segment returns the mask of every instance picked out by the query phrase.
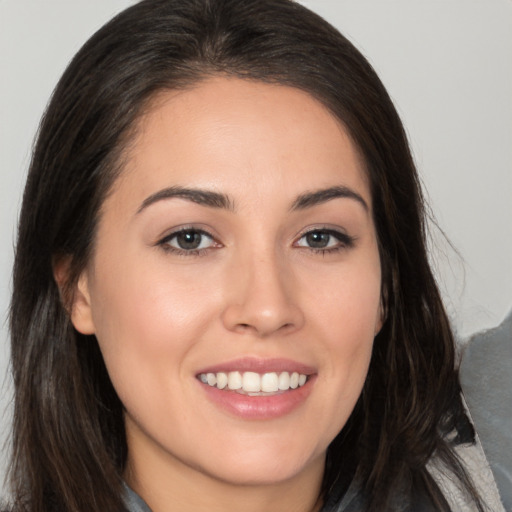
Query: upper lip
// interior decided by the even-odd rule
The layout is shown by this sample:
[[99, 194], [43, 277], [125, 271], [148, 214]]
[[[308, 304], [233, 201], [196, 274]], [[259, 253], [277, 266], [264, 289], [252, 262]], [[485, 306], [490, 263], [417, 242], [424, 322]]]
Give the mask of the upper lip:
[[302, 374], [311, 375], [317, 372], [312, 366], [289, 359], [283, 358], [268, 358], [270, 359], [251, 357], [243, 357], [213, 365], [200, 370], [197, 374], [214, 373], [223, 372], [227, 373], [233, 371], [262, 373], [279, 372], [296, 372]]

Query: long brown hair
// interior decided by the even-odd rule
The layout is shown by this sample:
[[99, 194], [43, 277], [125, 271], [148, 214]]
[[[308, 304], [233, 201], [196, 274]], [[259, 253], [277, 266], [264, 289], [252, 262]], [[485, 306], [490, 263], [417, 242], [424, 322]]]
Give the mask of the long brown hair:
[[[23, 199], [16, 252], [10, 320], [15, 401], [10, 479], [15, 509], [33, 512], [122, 510], [122, 474], [127, 455], [122, 406], [111, 383], [94, 336], [82, 336], [71, 325], [67, 311], [71, 291], [93, 248], [99, 209], [123, 165], [123, 152], [147, 103], [159, 90], [185, 88], [207, 77], [220, 74], [292, 86], [308, 92], [327, 107], [344, 124], [361, 153], [370, 182], [383, 275], [383, 299], [387, 320], [377, 337], [364, 390], [349, 421], [329, 447], [323, 489], [325, 509], [338, 503], [352, 481], [359, 485], [361, 511], [392, 511], [397, 499], [428, 503], [433, 510], [450, 510], [425, 466], [432, 456], [440, 458], [482, 508], [452, 444], [473, 437], [463, 413], [454, 358], [454, 341], [426, 255], [424, 201], [402, 124], [388, 95], [373, 69], [353, 45], [323, 19], [290, 0], [145, 0], [124, 11], [102, 28], [80, 49], [59, 82], [41, 124]], [[53, 276], [53, 265], [60, 257], [69, 262], [68, 281], [60, 291]], [[450, 444], [446, 436], [451, 432], [459, 433]]]

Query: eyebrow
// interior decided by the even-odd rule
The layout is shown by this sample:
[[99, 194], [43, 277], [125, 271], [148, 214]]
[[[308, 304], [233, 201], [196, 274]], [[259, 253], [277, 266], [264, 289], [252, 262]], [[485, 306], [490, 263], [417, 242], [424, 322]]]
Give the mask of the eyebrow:
[[[138, 214], [151, 205], [160, 201], [175, 198], [181, 198], [208, 207], [223, 209], [234, 211], [234, 202], [225, 194], [207, 190], [177, 186], [173, 186], [161, 190], [151, 195], [144, 200], [136, 213]], [[362, 205], [365, 211], [369, 211], [369, 206], [360, 194], [345, 186], [336, 186], [302, 194], [298, 196], [292, 204], [291, 209], [293, 211], [302, 210], [319, 205], [334, 199], [341, 198], [347, 198], [355, 200]]]
[[297, 210], [302, 210], [308, 208], [339, 198], [347, 198], [352, 199], [360, 203], [367, 212], [369, 212], [369, 207], [367, 203], [360, 194], [348, 187], [344, 186], [335, 186], [328, 188], [302, 194], [293, 202], [291, 209], [292, 211]]
[[173, 198], [182, 198], [204, 206], [234, 211], [234, 205], [228, 196], [224, 194], [212, 191], [178, 186], [173, 186], [161, 190], [151, 195], [144, 200], [137, 211], [137, 214], [156, 202]]

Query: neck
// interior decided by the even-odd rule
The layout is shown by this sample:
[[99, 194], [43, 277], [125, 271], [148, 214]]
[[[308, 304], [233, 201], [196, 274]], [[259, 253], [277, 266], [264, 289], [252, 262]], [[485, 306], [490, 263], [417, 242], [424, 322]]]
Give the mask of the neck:
[[147, 465], [141, 466], [135, 461], [129, 458], [127, 467], [124, 477], [129, 486], [143, 498], [153, 512], [197, 512], [207, 510], [211, 512], [224, 512], [228, 510], [242, 510], [246, 512], [281, 512], [286, 509], [296, 512], [318, 512], [322, 504], [319, 498], [324, 466], [324, 458], [315, 461], [298, 474], [284, 481], [259, 484], [242, 484], [223, 481], [185, 465], [180, 465], [178, 472], [170, 465], [158, 468], [152, 467], [150, 472]]

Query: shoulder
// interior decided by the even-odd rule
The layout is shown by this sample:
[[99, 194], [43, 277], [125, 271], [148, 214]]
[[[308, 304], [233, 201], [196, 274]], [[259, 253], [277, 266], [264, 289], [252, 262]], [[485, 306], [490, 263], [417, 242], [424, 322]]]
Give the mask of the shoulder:
[[124, 494], [123, 498], [126, 509], [126, 512], [151, 512], [151, 511], [147, 504], [143, 501], [141, 497], [137, 494], [124, 482]]
[[[492, 472], [486, 458], [477, 435], [475, 443], [469, 444], [461, 444], [455, 447], [455, 451], [471, 479], [488, 510], [494, 512], [505, 512]], [[452, 510], [468, 512], [477, 512], [477, 508], [472, 504], [467, 495], [460, 487], [450, 471], [434, 456], [428, 463], [427, 468], [432, 477], [443, 493]]]

